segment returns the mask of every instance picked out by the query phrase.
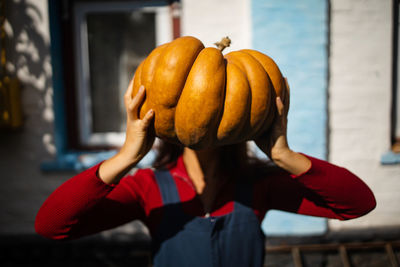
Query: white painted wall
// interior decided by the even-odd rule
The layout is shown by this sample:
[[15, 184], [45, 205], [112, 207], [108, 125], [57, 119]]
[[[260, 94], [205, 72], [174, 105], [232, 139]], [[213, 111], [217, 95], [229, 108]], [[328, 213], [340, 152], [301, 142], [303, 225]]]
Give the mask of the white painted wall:
[[182, 0], [182, 35], [191, 35], [201, 40], [206, 47], [211, 46], [216, 42], [221, 40], [222, 37], [229, 36], [232, 41], [231, 47], [226, 49], [227, 52], [240, 49], [251, 48], [251, 29], [250, 6], [250, 0], [203, 0], [199, 1], [195, 0]]
[[330, 82], [329, 86], [330, 144], [330, 151], [329, 158], [331, 162], [344, 166], [361, 177], [373, 190], [377, 199], [377, 208], [369, 214], [359, 219], [344, 222], [334, 221], [329, 221], [329, 229], [336, 230], [351, 228], [376, 227], [400, 225], [400, 165], [384, 166], [380, 164], [380, 156], [388, 151], [390, 146], [390, 124], [392, 44], [392, 0], [331, 0], [331, 7]]

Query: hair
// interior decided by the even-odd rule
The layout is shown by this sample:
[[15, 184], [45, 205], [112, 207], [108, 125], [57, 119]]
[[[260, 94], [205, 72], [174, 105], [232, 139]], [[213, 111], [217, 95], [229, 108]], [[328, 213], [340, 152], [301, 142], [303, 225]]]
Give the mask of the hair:
[[184, 146], [175, 144], [159, 139], [159, 143], [155, 146], [156, 150], [156, 157], [153, 163], [153, 167], [157, 169], [164, 169], [171, 166], [171, 165], [175, 164], [178, 159], [183, 153], [183, 147]]
[[[270, 166], [266, 160], [262, 160], [250, 155], [248, 148], [247, 142], [240, 143], [222, 146], [221, 146], [219, 151], [220, 155], [220, 165], [222, 171], [232, 176], [238, 176], [246, 172], [253, 171], [259, 173], [264, 173]], [[156, 147], [156, 157], [152, 167], [159, 169], [163, 169], [173, 167], [178, 159], [183, 153], [184, 146], [175, 144], [160, 139], [159, 143]]]

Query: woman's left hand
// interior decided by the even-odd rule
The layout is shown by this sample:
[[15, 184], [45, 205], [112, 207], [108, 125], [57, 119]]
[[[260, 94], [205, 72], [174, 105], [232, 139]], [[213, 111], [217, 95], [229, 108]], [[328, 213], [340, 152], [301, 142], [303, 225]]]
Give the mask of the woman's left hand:
[[285, 77], [286, 87], [286, 91], [284, 95], [284, 103], [279, 96], [276, 99], [277, 115], [269, 131], [260, 137], [254, 140], [260, 149], [278, 166], [294, 175], [298, 175], [307, 171], [311, 166], [311, 161], [304, 155], [293, 151], [289, 148], [287, 140], [287, 116], [289, 108], [289, 86]]
[[280, 96], [275, 99], [276, 101], [277, 114], [270, 129], [265, 133], [261, 136], [254, 140], [259, 148], [272, 160], [275, 161], [282, 157], [283, 154], [290, 151], [287, 140], [287, 116], [289, 108], [289, 86], [285, 77], [286, 91], [284, 97], [285, 102], [284, 104]]

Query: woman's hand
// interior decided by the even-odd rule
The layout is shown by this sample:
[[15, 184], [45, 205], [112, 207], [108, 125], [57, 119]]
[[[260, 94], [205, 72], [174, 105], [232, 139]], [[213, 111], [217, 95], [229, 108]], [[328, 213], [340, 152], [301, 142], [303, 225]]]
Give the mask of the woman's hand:
[[290, 98], [290, 89], [286, 78], [285, 77], [286, 90], [284, 97], [285, 102], [283, 103], [280, 97], [276, 98], [277, 115], [269, 131], [260, 137], [254, 140], [259, 148], [278, 166], [293, 174], [298, 175], [308, 170], [311, 165], [311, 161], [303, 155], [295, 152], [290, 149], [287, 140], [287, 116], [289, 108]]
[[150, 126], [153, 120], [154, 112], [151, 108], [141, 120], [139, 117], [139, 108], [143, 102], [145, 95], [145, 89], [143, 84], [139, 89], [137, 94], [132, 98], [133, 82], [132, 80], [124, 96], [124, 102], [127, 113], [127, 117], [126, 136], [125, 141], [119, 153], [136, 164], [150, 151], [155, 139], [155, 135]]
[[289, 86], [285, 77], [286, 88], [286, 92], [284, 98], [285, 102], [284, 104], [279, 96], [274, 100], [276, 101], [277, 113], [276, 117], [269, 131], [255, 140], [256, 144], [269, 158], [275, 162], [284, 154], [290, 151], [287, 140], [287, 116], [289, 108]]
[[152, 126], [154, 116], [154, 112], [151, 108], [141, 120], [139, 117], [139, 108], [143, 102], [145, 95], [145, 90], [144, 86], [140, 86], [138, 93], [132, 98], [133, 83], [133, 79], [132, 79], [124, 96], [124, 102], [127, 114], [126, 138], [122, 147], [116, 155], [102, 163], [99, 169], [98, 175], [104, 182], [109, 184], [116, 183], [150, 151], [155, 139], [155, 135]]

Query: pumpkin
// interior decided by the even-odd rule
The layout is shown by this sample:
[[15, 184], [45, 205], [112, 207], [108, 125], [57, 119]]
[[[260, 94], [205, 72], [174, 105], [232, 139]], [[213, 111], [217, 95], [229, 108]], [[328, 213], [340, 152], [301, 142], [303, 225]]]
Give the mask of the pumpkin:
[[278, 95], [284, 98], [286, 88], [284, 79], [276, 63], [268, 56], [260, 52], [248, 49], [231, 52], [223, 56], [222, 51], [231, 41], [225, 37], [220, 43], [216, 43], [219, 48], [209, 47], [205, 48], [201, 41], [194, 37], [186, 36], [155, 48], [138, 67], [135, 73], [132, 94], [136, 94], [140, 86], [144, 85], [146, 89], [146, 97], [139, 111], [139, 118], [143, 117], [149, 109], [153, 109], [155, 113], [154, 124], [155, 132], [157, 136], [168, 141], [181, 144], [194, 149], [200, 149], [223, 145], [232, 144], [254, 139], [267, 130], [273, 121], [276, 111], [274, 98]]

